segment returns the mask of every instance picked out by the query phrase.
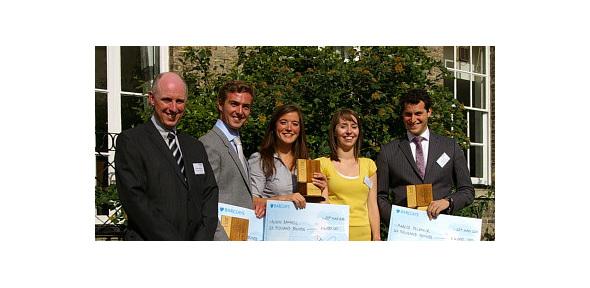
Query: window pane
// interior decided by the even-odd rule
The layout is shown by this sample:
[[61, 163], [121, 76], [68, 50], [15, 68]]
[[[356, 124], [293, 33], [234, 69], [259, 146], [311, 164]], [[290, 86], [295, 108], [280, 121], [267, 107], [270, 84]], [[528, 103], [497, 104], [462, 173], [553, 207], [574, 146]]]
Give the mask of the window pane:
[[456, 93], [457, 98], [460, 102], [466, 106], [470, 107], [471, 106], [470, 99], [470, 81], [462, 79], [457, 79], [457, 89]]
[[121, 111], [122, 127], [122, 131], [133, 127], [139, 124], [144, 122], [141, 117], [142, 112], [146, 104], [144, 104], [144, 97], [130, 96], [121, 96]]
[[450, 92], [453, 93], [454, 93], [454, 79], [444, 79], [444, 86], [449, 89]]
[[105, 135], [108, 129], [107, 106], [107, 93], [95, 92], [95, 122], [96, 148], [96, 152], [107, 152], [108, 146], [108, 141]]
[[470, 157], [469, 161], [470, 165], [470, 173], [471, 177], [475, 177], [482, 178], [483, 176], [483, 147], [472, 146], [469, 150]]
[[122, 91], [139, 93], [143, 93], [142, 85], [148, 81], [152, 80], [157, 73], [159, 73], [159, 47], [144, 47], [127, 46], [125, 47], [121, 47], [121, 85]]
[[469, 128], [470, 132], [469, 134], [470, 138], [470, 142], [483, 143], [483, 113], [479, 111], [470, 111], [469, 114]]
[[107, 89], [107, 67], [106, 46], [95, 46], [95, 89]]
[[485, 56], [485, 47], [483, 46], [473, 46], [472, 49], [472, 58], [473, 62], [474, 72], [478, 73], [485, 74], [486, 61]]
[[454, 57], [453, 53], [454, 47], [452, 46], [445, 46], [443, 49], [443, 55], [445, 66], [445, 67], [450, 68], [454, 68]]
[[473, 107], [477, 108], [486, 109], [486, 92], [485, 88], [486, 82], [485, 84], [486, 78], [484, 77], [478, 76], [474, 76], [474, 80], [472, 83]]
[[456, 50], [457, 63], [458, 65], [457, 69], [464, 71], [472, 72], [471, 71], [470, 63], [469, 46], [458, 46]]

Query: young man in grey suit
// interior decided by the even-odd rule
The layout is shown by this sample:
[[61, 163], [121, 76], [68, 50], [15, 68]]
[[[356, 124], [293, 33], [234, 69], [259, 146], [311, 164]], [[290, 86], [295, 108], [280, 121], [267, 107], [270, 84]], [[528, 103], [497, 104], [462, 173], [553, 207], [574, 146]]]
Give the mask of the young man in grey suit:
[[117, 148], [115, 157], [117, 190], [128, 219], [128, 226], [125, 233], [125, 240], [212, 240], [217, 223], [218, 188], [203, 145], [196, 138], [177, 132], [176, 127], [183, 115], [187, 96], [186, 84], [179, 75], [171, 72], [159, 74], [155, 79], [147, 98], [154, 111], [150, 120], [145, 123], [121, 133], [116, 140]]
[[[249, 171], [247, 160], [243, 153], [239, 130], [249, 117], [254, 95], [253, 89], [243, 81], [230, 81], [221, 88], [218, 94], [217, 105], [219, 117], [213, 128], [199, 139], [204, 145], [216, 179], [219, 186], [219, 202], [246, 208], [253, 209], [253, 201], [251, 191]], [[219, 222], [213, 240], [227, 240], [228, 236]]]
[[[428, 219], [436, 219], [440, 213], [450, 214], [472, 203], [474, 196], [474, 190], [463, 151], [454, 139], [435, 134], [428, 129], [428, 119], [432, 113], [431, 102], [428, 92], [422, 89], [415, 89], [407, 92], [400, 100], [401, 115], [406, 129], [406, 137], [395, 140], [381, 147], [381, 151], [377, 159], [378, 175], [378, 203], [381, 219], [388, 227], [390, 218], [392, 204], [389, 200], [390, 189], [394, 205], [407, 206], [406, 185], [421, 184], [432, 184], [433, 194], [433, 200], [427, 208]], [[453, 186], [456, 191], [452, 193]]]

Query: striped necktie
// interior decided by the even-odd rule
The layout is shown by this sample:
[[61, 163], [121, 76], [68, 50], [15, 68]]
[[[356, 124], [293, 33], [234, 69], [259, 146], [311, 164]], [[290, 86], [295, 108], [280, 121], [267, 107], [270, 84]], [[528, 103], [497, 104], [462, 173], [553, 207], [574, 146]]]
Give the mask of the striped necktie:
[[175, 134], [173, 133], [175, 132], [169, 132], [168, 137], [167, 135], [168, 141], [168, 145], [173, 154], [173, 156], [176, 162], [179, 167], [182, 174], [184, 175], [184, 165], [183, 161], [182, 154], [177, 143], [177, 139]]

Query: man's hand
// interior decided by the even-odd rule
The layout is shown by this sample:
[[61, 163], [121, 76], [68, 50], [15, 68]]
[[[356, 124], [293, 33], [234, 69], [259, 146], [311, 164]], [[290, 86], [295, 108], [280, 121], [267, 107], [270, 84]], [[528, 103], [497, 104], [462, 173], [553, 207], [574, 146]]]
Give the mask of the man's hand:
[[444, 210], [448, 208], [450, 204], [449, 200], [445, 199], [439, 199], [441, 200], [436, 200], [431, 202], [427, 209], [427, 214], [429, 218], [429, 220], [436, 219], [439, 214]]

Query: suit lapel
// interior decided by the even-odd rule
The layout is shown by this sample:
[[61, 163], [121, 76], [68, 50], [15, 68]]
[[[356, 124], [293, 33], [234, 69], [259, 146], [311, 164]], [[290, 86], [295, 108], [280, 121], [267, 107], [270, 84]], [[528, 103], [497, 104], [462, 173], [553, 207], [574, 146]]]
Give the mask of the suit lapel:
[[408, 162], [409, 162], [417, 176], [420, 178], [420, 174], [414, 158], [411, 151], [410, 143], [407, 138], [403, 137], [405, 138], [400, 139], [399, 145], [399, 149], [402, 151]]
[[[247, 171], [245, 171], [243, 166], [236, 151], [236, 150], [235, 146], [231, 143], [230, 143], [225, 135], [218, 127], [214, 127], [213, 130], [222, 141], [226, 148], [230, 156], [239, 170], [242, 177], [244, 181], [248, 184], [250, 183], [249, 175], [248, 175]], [[250, 185], [245, 185], [249, 188], [248, 189], [250, 193]]]
[[[154, 144], [175, 172], [180, 181], [188, 188], [188, 184], [184, 176], [181, 172], [179, 167], [176, 163], [171, 151], [164, 141], [161, 135], [151, 120], [148, 120], [146, 132], [150, 141]], [[184, 164], [185, 168], [185, 173], [187, 169], [186, 158], [187, 157], [183, 157]], [[182, 148], [182, 144], [180, 144], [181, 150]]]

